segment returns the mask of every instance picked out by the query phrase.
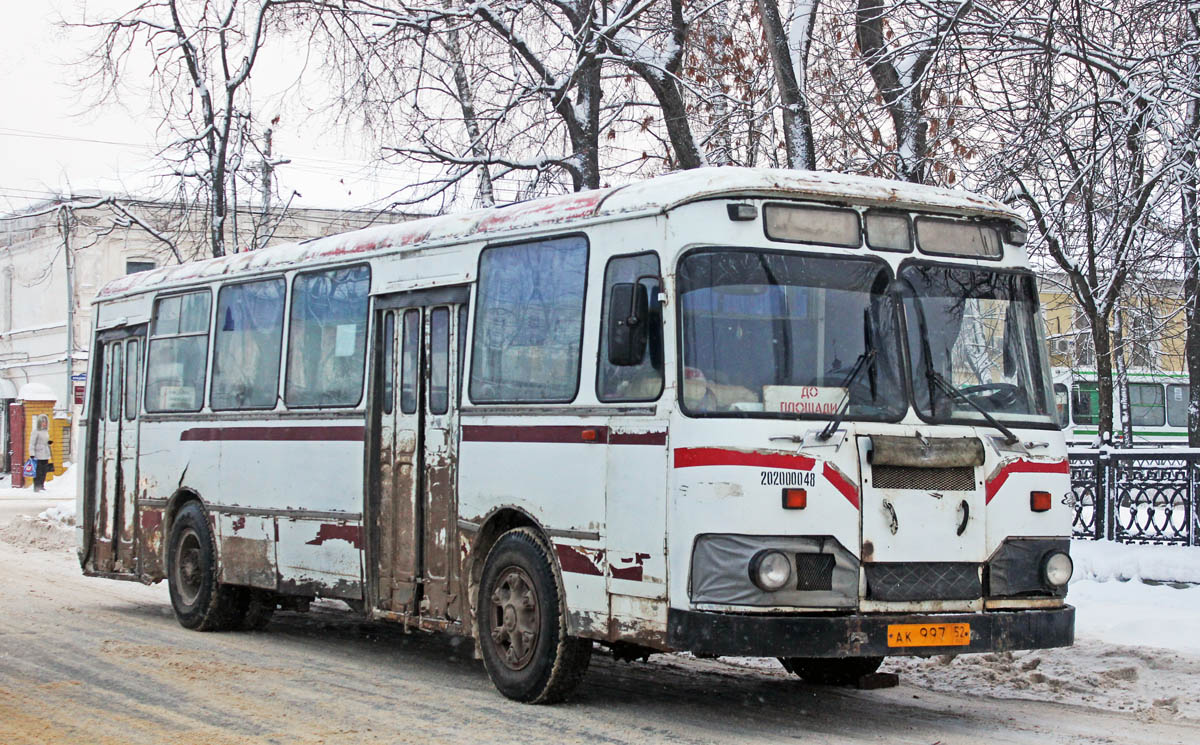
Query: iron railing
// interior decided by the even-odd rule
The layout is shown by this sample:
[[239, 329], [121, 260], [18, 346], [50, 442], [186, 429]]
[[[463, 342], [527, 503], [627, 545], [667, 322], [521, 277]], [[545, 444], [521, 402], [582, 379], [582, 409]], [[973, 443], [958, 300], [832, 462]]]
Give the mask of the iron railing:
[[1073, 533], [1076, 538], [1103, 539], [1126, 543], [1200, 546], [1200, 450], [1124, 450], [1072, 450], [1069, 458], [1074, 507]]

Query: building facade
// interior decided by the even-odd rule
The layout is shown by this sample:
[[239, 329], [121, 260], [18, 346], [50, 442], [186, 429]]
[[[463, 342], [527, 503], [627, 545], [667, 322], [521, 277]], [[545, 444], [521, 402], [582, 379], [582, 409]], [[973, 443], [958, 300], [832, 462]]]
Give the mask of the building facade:
[[[122, 275], [209, 256], [205, 217], [168, 203], [118, 201], [102, 198], [78, 198], [34, 206], [22, 214], [0, 216], [0, 403], [3, 407], [0, 441], [0, 472], [10, 467], [8, 407], [30, 383], [54, 392], [53, 414], [74, 424], [81, 413], [86, 380], [92, 324], [92, 299], [107, 282]], [[227, 249], [233, 251], [319, 237], [377, 224], [404, 221], [412, 216], [388, 213], [294, 208], [280, 217], [246, 209], [228, 224]]]

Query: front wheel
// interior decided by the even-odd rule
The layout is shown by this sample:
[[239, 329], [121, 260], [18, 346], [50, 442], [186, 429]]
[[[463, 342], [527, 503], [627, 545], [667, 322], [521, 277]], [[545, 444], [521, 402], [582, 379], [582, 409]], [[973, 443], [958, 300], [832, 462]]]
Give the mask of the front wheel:
[[793, 658], [778, 658], [785, 670], [798, 676], [806, 682], [821, 685], [846, 685], [854, 683], [864, 676], [876, 672], [882, 663], [883, 657], [817, 658]]
[[219, 583], [216, 576], [217, 568], [215, 541], [205, 513], [198, 503], [190, 502], [181, 509], [173, 522], [168, 543], [168, 581], [170, 598], [177, 619], [181, 625], [192, 630], [207, 631], [229, 630], [239, 625], [245, 613], [245, 590], [241, 588]]
[[501, 693], [511, 699], [528, 703], [554, 703], [566, 699], [578, 684], [590, 661], [591, 641], [567, 636], [564, 594], [556, 575], [549, 548], [530, 528], [518, 528], [503, 534], [488, 554], [481, 578], [477, 608], [477, 632], [484, 664], [490, 679]]

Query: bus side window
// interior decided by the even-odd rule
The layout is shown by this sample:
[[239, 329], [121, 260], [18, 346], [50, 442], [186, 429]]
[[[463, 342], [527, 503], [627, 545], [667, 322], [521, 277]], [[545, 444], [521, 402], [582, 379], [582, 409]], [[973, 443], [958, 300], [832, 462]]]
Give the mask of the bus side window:
[[1066, 384], [1057, 383], [1053, 386], [1057, 417], [1060, 428], [1065, 428], [1070, 425], [1069, 416], [1069, 393]]
[[1188, 423], [1189, 386], [1185, 384], [1172, 384], [1167, 386], [1167, 416], [1168, 424], [1173, 427], [1186, 427]]
[[148, 349], [146, 389], [146, 411], [198, 411], [203, 407], [207, 359], [207, 352], [211, 293], [205, 290], [162, 298], [156, 301]]
[[[663, 389], [663, 350], [661, 306], [658, 297], [660, 289], [657, 282], [648, 277], [658, 277], [660, 271], [658, 257], [653, 252], [615, 257], [608, 262], [605, 272], [600, 323], [601, 328], [597, 369], [596, 391], [598, 400], [603, 402], [624, 401], [652, 401], [658, 399]], [[609, 362], [607, 331], [610, 313], [627, 311], [610, 307], [613, 285], [620, 283], [639, 282], [645, 287], [649, 297], [649, 326], [645, 353], [639, 365], [619, 366]]]
[[368, 297], [370, 282], [370, 268], [364, 265], [317, 271], [298, 274], [293, 281], [290, 318], [285, 402], [290, 407], [354, 407], [361, 401], [364, 378]]
[[214, 348], [211, 402], [212, 409], [273, 409], [277, 403], [279, 362], [282, 341], [285, 283], [282, 278], [224, 286], [219, 292]]
[[581, 235], [516, 244], [489, 246], [481, 252], [468, 394], [473, 403], [496, 403], [571, 402], [578, 390], [588, 254], [587, 238]]
[[1099, 399], [1098, 384], [1093, 382], [1078, 382], [1073, 384], [1072, 391], [1073, 422], [1078, 425], [1094, 425], [1099, 423]]
[[1165, 424], [1164, 391], [1163, 385], [1154, 383], [1128, 384], [1131, 415], [1131, 421], [1134, 426], [1161, 426]]

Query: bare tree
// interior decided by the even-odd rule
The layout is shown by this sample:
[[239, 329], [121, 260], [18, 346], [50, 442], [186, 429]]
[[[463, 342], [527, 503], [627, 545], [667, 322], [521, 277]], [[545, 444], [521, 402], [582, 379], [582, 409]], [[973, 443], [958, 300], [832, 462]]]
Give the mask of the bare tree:
[[235, 206], [231, 197], [238, 171], [246, 165], [244, 154], [255, 144], [247, 129], [253, 120], [249, 91], [249, 80], [271, 27], [273, 13], [285, 6], [298, 4], [298, 0], [216, 0], [199, 4], [168, 0], [142, 0], [114, 18], [88, 19], [70, 25], [93, 30], [99, 38], [84, 63], [89, 69], [84, 85], [98, 85], [102, 100], [114, 99], [126, 83], [129, 69], [148, 64], [150, 86], [162, 116], [161, 128], [169, 139], [159, 153], [168, 165], [182, 205], [202, 208], [207, 216], [208, 249], [213, 257], [228, 253], [227, 223]]

